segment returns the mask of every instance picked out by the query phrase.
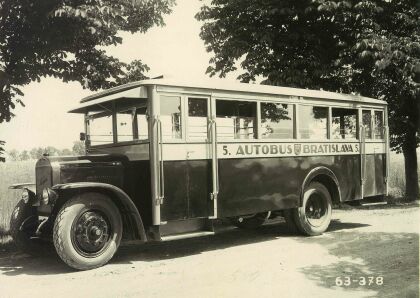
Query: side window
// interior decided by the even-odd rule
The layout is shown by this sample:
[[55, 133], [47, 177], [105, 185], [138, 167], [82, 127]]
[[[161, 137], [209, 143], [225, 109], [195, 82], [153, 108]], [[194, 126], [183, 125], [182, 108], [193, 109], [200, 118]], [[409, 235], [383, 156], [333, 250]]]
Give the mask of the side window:
[[261, 105], [261, 132], [262, 138], [275, 139], [289, 139], [293, 138], [294, 122], [294, 106], [289, 104], [273, 103], [266, 103], [262, 102]]
[[357, 139], [357, 113], [358, 115], [357, 109], [336, 108], [332, 108], [331, 131], [332, 138], [337, 139]]
[[374, 138], [377, 139], [383, 139], [384, 137], [384, 125], [383, 112], [381, 111], [374, 111]]
[[256, 109], [257, 105], [256, 102], [221, 100], [216, 100], [216, 109], [217, 135], [218, 139], [256, 139]]
[[117, 141], [120, 142], [131, 141], [134, 139], [133, 130], [134, 113], [133, 109], [129, 109], [131, 110], [124, 111], [120, 111], [116, 113], [117, 133]]
[[299, 107], [299, 132], [300, 138], [305, 139], [327, 139], [328, 115], [328, 108], [324, 107], [308, 106], [303, 105]]
[[202, 141], [207, 139], [207, 118], [208, 112], [207, 99], [203, 98], [188, 98], [188, 126], [187, 124], [188, 130], [188, 136], [190, 140]]
[[137, 108], [136, 110], [137, 130], [137, 136], [138, 140], [147, 140], [148, 138], [148, 127], [147, 114], [147, 110], [144, 106], [143, 108]]
[[113, 126], [112, 115], [107, 115], [102, 117], [93, 118], [89, 120], [89, 129], [90, 133], [89, 136], [90, 144], [94, 146], [104, 144], [109, 144], [113, 143]]
[[162, 126], [162, 131], [163, 139], [182, 139], [181, 114], [181, 98], [177, 96], [160, 96], [160, 111]]
[[371, 115], [371, 111], [369, 110], [362, 110], [362, 124], [365, 128], [365, 138], [367, 139], [371, 139], [372, 137], [372, 128]]

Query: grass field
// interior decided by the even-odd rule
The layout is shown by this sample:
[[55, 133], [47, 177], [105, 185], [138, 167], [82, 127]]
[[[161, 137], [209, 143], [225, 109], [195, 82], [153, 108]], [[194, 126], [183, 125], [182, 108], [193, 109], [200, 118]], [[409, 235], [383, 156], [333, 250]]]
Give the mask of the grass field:
[[[8, 189], [9, 185], [16, 183], [33, 182], [35, 181], [35, 165], [36, 161], [30, 160], [31, 161], [10, 162], [0, 163], [0, 178], [1, 176], [0, 185], [0, 238], [4, 235], [6, 235], [9, 228], [9, 222], [11, 214], [18, 200], [19, 200], [21, 191]], [[402, 155], [392, 154], [390, 177], [390, 196], [397, 199], [403, 197], [405, 185], [404, 178], [404, 163]]]
[[19, 190], [13, 190], [7, 189], [11, 184], [29, 182], [35, 182], [35, 165], [36, 161], [30, 160], [31, 161], [10, 162], [0, 163], [0, 178], [1, 176], [0, 185], [0, 236], [8, 231], [9, 225], [10, 216], [18, 200], [19, 200], [21, 191]]

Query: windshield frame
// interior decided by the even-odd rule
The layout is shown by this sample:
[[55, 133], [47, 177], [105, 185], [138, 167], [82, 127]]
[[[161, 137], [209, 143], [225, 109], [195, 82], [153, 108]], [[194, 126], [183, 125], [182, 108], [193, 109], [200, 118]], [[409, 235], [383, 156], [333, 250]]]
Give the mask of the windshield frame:
[[[113, 101], [112, 104], [112, 109], [99, 105], [102, 108], [107, 111], [97, 112], [89, 115], [89, 111], [85, 114], [85, 120], [84, 118], [85, 125], [86, 141], [85, 143], [87, 148], [98, 148], [113, 147], [125, 145], [135, 144], [150, 143], [150, 137], [146, 139], [135, 139], [127, 141], [118, 141], [117, 120], [117, 113], [120, 112], [136, 109], [146, 108], [147, 128], [148, 133], [149, 131], [149, 111], [148, 102], [141, 102], [119, 107], [116, 107], [117, 102]], [[112, 125], [113, 141], [109, 143], [101, 144], [92, 144], [91, 142], [90, 121], [98, 118], [110, 116], [112, 116]], [[134, 127], [138, 128], [137, 117], [134, 117], [133, 122], [134, 124], [132, 130]], [[133, 129], [133, 139], [136, 135], [138, 138], [138, 133], [135, 133]]]

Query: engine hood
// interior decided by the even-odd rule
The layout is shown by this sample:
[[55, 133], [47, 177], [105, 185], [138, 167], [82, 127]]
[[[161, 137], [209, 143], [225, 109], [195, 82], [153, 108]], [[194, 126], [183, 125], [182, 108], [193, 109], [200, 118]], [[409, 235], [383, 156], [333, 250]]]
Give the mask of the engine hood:
[[44, 188], [58, 184], [78, 182], [99, 182], [111, 184], [117, 186], [121, 186], [123, 182], [123, 173], [125, 165], [128, 161], [128, 160], [125, 156], [121, 155], [105, 154], [107, 155], [95, 155], [63, 157], [54, 157], [46, 156], [38, 160], [36, 164], [36, 192], [38, 197], [40, 197]]

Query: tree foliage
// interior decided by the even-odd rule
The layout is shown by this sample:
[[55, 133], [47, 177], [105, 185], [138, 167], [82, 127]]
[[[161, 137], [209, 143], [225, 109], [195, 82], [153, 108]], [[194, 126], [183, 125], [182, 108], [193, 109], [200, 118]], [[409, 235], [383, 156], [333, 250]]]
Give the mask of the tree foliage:
[[40, 81], [42, 77], [50, 76], [66, 81], [79, 81], [83, 87], [92, 90], [107, 88], [130, 81], [144, 79], [148, 68], [141, 60], [136, 60], [131, 63], [126, 63], [106, 54], [104, 47], [122, 43], [122, 38], [118, 35], [118, 31], [137, 32], [145, 32], [153, 26], [160, 26], [164, 24], [162, 15], [170, 13], [174, 0], [46, 0], [42, 1], [22, 0], [1, 0], [0, 6], [0, 122], [9, 121], [13, 115], [12, 111], [17, 104], [24, 105], [21, 87], [35, 81]]
[[162, 15], [169, 13], [174, 0], [145, 0], [141, 1], [117, 0], [55, 0], [41, 1], [19, 0], [2, 0], [0, 4], [0, 122], [9, 120], [12, 115], [11, 110], [18, 104], [23, 104], [21, 87], [33, 81], [40, 81], [41, 77], [49, 76], [60, 78], [65, 82], [70, 81], [79, 81], [83, 87], [93, 90], [110, 87], [124, 82], [128, 79], [144, 79], [144, 72], [148, 70], [147, 66], [138, 60], [130, 64], [124, 63], [113, 57], [107, 55], [103, 47], [121, 44], [122, 38], [118, 35], [118, 31], [139, 32], [145, 32], [154, 25], [163, 25]]
[[75, 141], [72, 149], [67, 148], [59, 149], [53, 146], [41, 147], [35, 147], [29, 150], [25, 150], [19, 151], [15, 149], [10, 150], [5, 153], [12, 161], [22, 161], [31, 159], [36, 160], [43, 157], [44, 155], [53, 156], [76, 156], [85, 155], [85, 149], [84, 142], [80, 141]]
[[85, 143], [82, 141], [78, 141], [74, 142], [72, 149], [73, 154], [76, 155], [85, 155]]
[[204, 5], [196, 17], [204, 23], [201, 29], [201, 36], [205, 43], [208, 51], [213, 53], [207, 73], [212, 76], [217, 74], [222, 77], [240, 67], [245, 71], [238, 77], [243, 81], [248, 82], [260, 77], [264, 78], [263, 84], [280, 85], [294, 87], [320, 89], [339, 92], [354, 93], [386, 100], [389, 105], [389, 122], [392, 149], [404, 153], [407, 165], [411, 165], [411, 169], [406, 169], [407, 184], [414, 185], [414, 196], [418, 196], [416, 147], [419, 147], [420, 121], [420, 9], [416, 0], [371, 0], [367, 1], [345, 0], [328, 1], [324, 0], [213, 0], [210, 5]]

